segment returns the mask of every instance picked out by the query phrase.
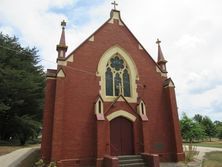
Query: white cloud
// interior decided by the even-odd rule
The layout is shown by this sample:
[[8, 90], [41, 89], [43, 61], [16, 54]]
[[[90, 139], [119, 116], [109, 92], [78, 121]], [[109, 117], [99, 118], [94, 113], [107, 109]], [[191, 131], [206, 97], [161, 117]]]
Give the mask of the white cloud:
[[194, 116], [194, 114], [208, 115], [209, 116], [213, 119], [216, 120], [221, 119], [222, 113], [221, 111], [222, 107], [221, 108], [222, 103], [221, 98], [222, 90], [222, 86], [220, 85], [221, 86], [216, 86], [215, 88], [208, 90], [205, 91], [198, 94], [191, 94], [185, 93], [178, 96], [178, 102], [181, 104], [179, 108], [180, 112], [187, 112], [190, 116]]
[[[218, 104], [222, 104], [220, 96], [221, 92], [222, 50], [222, 9], [221, 11], [222, 1], [216, 0], [152, 0], [138, 0], [137, 2], [125, 0], [120, 0], [117, 9], [121, 9], [121, 17], [126, 24], [155, 60], [157, 57], [157, 47], [155, 42], [158, 37], [162, 41], [161, 46], [164, 54], [168, 62], [167, 66], [169, 73], [176, 85], [178, 104], [179, 109], [193, 115], [198, 112], [203, 114], [206, 113], [213, 118], [222, 120], [222, 115]], [[0, 11], [0, 30], [11, 34], [15, 33], [18, 34], [22, 42], [27, 45], [36, 46], [40, 49], [42, 58], [55, 62], [57, 54], [55, 48], [59, 40], [61, 29], [59, 23], [62, 19], [68, 20], [68, 24], [66, 32], [67, 43], [69, 47], [68, 53], [70, 52], [108, 19], [111, 6], [109, 1], [102, 1], [98, 6], [76, 6], [83, 1], [63, 0], [21, 0], [17, 1], [7, 0], [1, 0]], [[55, 67], [55, 65], [48, 62], [42, 62], [48, 68]], [[54, 9], [60, 9], [57, 13]], [[90, 3], [95, 4], [93, 0]], [[218, 117], [215, 116], [217, 112]]]
[[[48, 0], [21, 0], [15, 2], [11, 0], [2, 0], [0, 7], [0, 14], [5, 18], [2, 24], [6, 23], [8, 28], [13, 32], [17, 32], [19, 33], [14, 35], [20, 35], [20, 40], [24, 45], [35, 46], [40, 49], [40, 53], [43, 59], [48, 60], [56, 60], [56, 52], [55, 47], [59, 39], [59, 35], [61, 30], [59, 24], [61, 20], [66, 19], [66, 17], [64, 14], [51, 12], [50, 9], [54, 7], [60, 8], [70, 4], [74, 1], [68, 0], [54, 0], [56, 1]], [[55, 64], [49, 63], [43, 61], [44, 65], [50, 68], [55, 66]], [[4, 26], [0, 28], [2, 29], [6, 26]], [[13, 3], [15, 5], [10, 5]]]
[[8, 26], [4, 26], [0, 27], [0, 32], [2, 32], [4, 34], [8, 34], [9, 36], [13, 36], [14, 35], [14, 31], [12, 27]]
[[189, 49], [190, 49], [198, 47], [198, 45], [204, 46], [205, 44], [206, 46], [206, 41], [203, 39], [196, 37], [198, 36], [194, 36], [186, 34], [182, 36], [181, 37], [176, 44], [177, 47], [182, 48], [184, 49], [182, 50]]

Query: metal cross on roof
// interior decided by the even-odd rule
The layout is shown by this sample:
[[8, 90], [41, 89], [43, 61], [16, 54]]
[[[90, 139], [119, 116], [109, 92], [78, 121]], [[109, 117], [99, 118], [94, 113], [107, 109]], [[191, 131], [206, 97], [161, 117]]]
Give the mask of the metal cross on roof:
[[161, 42], [158, 38], [156, 42], [158, 44], [158, 46]]
[[119, 5], [115, 2], [117, 1], [115, 1], [111, 3], [114, 7], [114, 10], [116, 10], [116, 6], [117, 6]]
[[66, 23], [64, 19], [61, 23], [62, 28], [64, 29], [66, 25]]

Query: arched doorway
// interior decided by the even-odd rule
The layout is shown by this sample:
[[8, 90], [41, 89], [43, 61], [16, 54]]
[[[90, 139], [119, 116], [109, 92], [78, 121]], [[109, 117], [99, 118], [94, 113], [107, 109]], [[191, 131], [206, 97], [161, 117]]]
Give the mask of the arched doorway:
[[111, 155], [129, 155], [134, 154], [133, 139], [133, 125], [131, 121], [123, 117], [117, 117], [110, 122], [110, 145]]

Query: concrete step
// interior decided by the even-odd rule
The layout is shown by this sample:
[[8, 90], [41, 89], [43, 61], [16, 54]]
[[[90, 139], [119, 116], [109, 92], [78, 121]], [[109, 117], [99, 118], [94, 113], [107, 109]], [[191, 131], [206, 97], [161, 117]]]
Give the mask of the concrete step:
[[132, 163], [130, 164], [124, 164], [118, 166], [120, 167], [147, 167], [147, 164], [145, 163]]
[[124, 155], [122, 156], [118, 156], [118, 159], [121, 160], [133, 159], [137, 159], [135, 158], [139, 159], [143, 157], [140, 155]]
[[119, 164], [121, 165], [122, 164], [137, 163], [143, 163], [144, 161], [141, 157], [140, 159], [136, 158], [138, 159], [131, 159], [123, 160], [119, 160]]
[[126, 155], [122, 156], [118, 156], [119, 164], [120, 167], [146, 167], [148, 166], [144, 160], [141, 155]]

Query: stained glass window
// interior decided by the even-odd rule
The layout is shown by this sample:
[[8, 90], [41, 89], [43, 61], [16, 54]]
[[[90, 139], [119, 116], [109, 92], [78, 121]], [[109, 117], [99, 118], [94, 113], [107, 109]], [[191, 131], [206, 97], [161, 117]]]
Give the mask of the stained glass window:
[[115, 80], [115, 96], [118, 96], [119, 95], [121, 90], [120, 91], [121, 87], [121, 79], [119, 73], [116, 73], [114, 80]]
[[127, 97], [129, 97], [131, 96], [130, 91], [130, 77], [128, 67], [125, 61], [121, 58], [119, 54], [116, 54], [109, 60], [106, 66], [107, 67], [106, 72], [106, 95], [109, 96], [117, 96], [121, 94]]
[[106, 95], [109, 96], [113, 96], [113, 75], [111, 71], [111, 68], [107, 68], [106, 75]]
[[123, 65], [124, 61], [123, 60], [116, 56], [117, 57], [111, 58], [111, 67], [118, 71], [119, 71], [119, 70], [124, 68], [124, 63]]
[[123, 75], [123, 84], [124, 92], [124, 96], [129, 97], [130, 97], [130, 85], [129, 74], [127, 70], [128, 69], [125, 69]]

